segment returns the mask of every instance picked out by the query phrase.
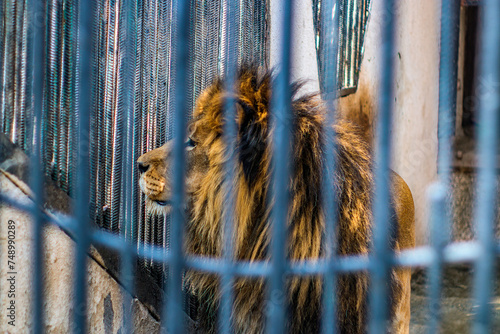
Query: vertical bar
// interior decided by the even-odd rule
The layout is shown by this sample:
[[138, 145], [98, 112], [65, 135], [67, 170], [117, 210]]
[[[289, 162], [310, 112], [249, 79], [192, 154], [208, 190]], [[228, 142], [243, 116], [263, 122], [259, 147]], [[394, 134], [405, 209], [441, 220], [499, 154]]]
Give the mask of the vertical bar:
[[496, 191], [496, 177], [499, 124], [500, 102], [500, 2], [496, 0], [485, 0], [483, 6], [482, 34], [480, 79], [489, 82], [487, 89], [480, 97], [480, 122], [478, 132], [479, 145], [478, 149], [479, 157], [479, 169], [475, 220], [477, 224], [477, 235], [481, 244], [482, 254], [476, 263], [475, 290], [475, 302], [478, 306], [473, 327], [473, 333], [489, 333], [491, 326], [491, 308], [490, 301], [496, 262], [494, 225], [495, 221]]
[[132, 322], [133, 318], [132, 309], [132, 297], [134, 294], [133, 255], [134, 251], [133, 238], [133, 214], [134, 198], [132, 193], [135, 168], [134, 170], [133, 166], [135, 159], [133, 145], [134, 138], [133, 127], [133, 105], [134, 91], [133, 87], [135, 72], [135, 40], [136, 34], [134, 29], [135, 25], [136, 2], [131, 0], [123, 0], [121, 11], [122, 23], [124, 28], [120, 32], [125, 34], [120, 44], [123, 51], [122, 67], [123, 83], [119, 89], [121, 89], [120, 96], [122, 102], [121, 109], [125, 115], [123, 124], [125, 137], [122, 142], [122, 151], [125, 157], [123, 165], [123, 179], [125, 187], [124, 197], [123, 222], [122, 234], [125, 240], [125, 248], [121, 258], [121, 281], [125, 288], [124, 299], [124, 308], [123, 327], [125, 333], [132, 333], [133, 327]]
[[449, 183], [451, 160], [451, 137], [454, 132], [456, 108], [457, 90], [457, 75], [459, 32], [460, 2], [453, 0], [442, 0], [441, 13], [440, 59], [439, 78], [439, 109], [438, 132], [438, 174], [446, 186], [449, 187]]
[[[454, 0], [442, 0], [441, 16], [440, 47], [439, 89], [438, 124], [438, 173], [440, 180], [447, 190], [450, 186], [450, 179], [452, 155], [451, 151], [452, 141], [452, 136], [454, 132], [456, 108], [457, 86], [457, 73], [459, 33], [460, 3]], [[438, 224], [443, 228], [451, 232], [449, 212], [445, 213], [444, 220]], [[449, 207], [448, 201], [445, 206]]]
[[[375, 194], [373, 203], [374, 221], [373, 236], [374, 244], [373, 261], [371, 265], [372, 274], [371, 278], [370, 305], [370, 333], [386, 333], [386, 327], [389, 307], [387, 298], [389, 294], [387, 281], [389, 282], [391, 257], [389, 242], [389, 228], [391, 223], [390, 206], [390, 189], [389, 185], [390, 179], [389, 172], [391, 144], [392, 107], [394, 98], [393, 87], [393, 71], [392, 60], [394, 52], [394, 38], [395, 18], [392, 14], [383, 26], [381, 34], [381, 76], [380, 89], [381, 95], [379, 100], [378, 109], [377, 131], [375, 151]], [[385, 13], [394, 13], [394, 0], [384, 0], [383, 5]]]
[[[144, 112], [142, 108], [143, 90], [141, 82], [141, 66], [136, 66], [134, 72], [134, 89], [135, 93], [133, 107], [133, 125], [134, 139], [133, 143], [134, 159], [143, 153], [142, 148], [143, 136], [144, 138], [142, 123], [143, 125], [143, 114]], [[135, 207], [131, 218], [134, 223], [132, 234], [134, 236], [135, 247], [136, 251], [141, 250], [144, 239], [142, 236], [143, 226], [147, 224], [144, 214], [144, 209], [145, 205], [142, 199], [143, 195], [139, 187], [139, 175], [135, 173], [133, 181], [133, 203], [135, 203]], [[135, 64], [141, 64], [144, 60], [143, 53], [144, 45], [143, 47], [142, 12], [143, 1], [135, 4], [134, 31], [136, 37], [135, 44], [135, 49], [136, 55]], [[139, 261], [135, 261], [143, 266], [146, 259], [142, 258]], [[163, 38], [167, 39], [168, 34]]]
[[187, 110], [187, 93], [185, 86], [187, 79], [187, 70], [190, 18], [189, 1], [177, 0], [173, 2], [176, 12], [174, 22], [176, 29], [175, 39], [176, 47], [174, 56], [175, 72], [175, 83], [173, 100], [174, 110], [173, 166], [172, 203], [172, 215], [170, 239], [172, 258], [169, 269], [168, 296], [168, 302], [164, 302], [164, 308], [163, 319], [167, 321], [168, 331], [171, 334], [181, 333], [183, 329], [182, 296], [182, 277], [184, 261], [183, 252], [184, 200], [184, 177], [185, 163], [184, 159], [185, 121]]
[[222, 23], [222, 28], [224, 33], [223, 40], [223, 54], [225, 62], [225, 88], [227, 92], [227, 96], [224, 107], [224, 139], [226, 147], [226, 152], [227, 160], [225, 164], [226, 178], [225, 183], [228, 188], [226, 193], [224, 214], [223, 245], [223, 255], [225, 262], [225, 268], [221, 278], [221, 300], [220, 307], [219, 328], [221, 333], [231, 333], [232, 325], [231, 317], [233, 301], [233, 272], [234, 250], [233, 245], [235, 197], [235, 171], [237, 167], [236, 148], [236, 141], [237, 131], [236, 118], [237, 118], [235, 105], [238, 92], [237, 90], [235, 77], [239, 36], [239, 2], [232, 2], [225, 0], [222, 3], [223, 18]]
[[279, 71], [273, 87], [273, 92], [271, 102], [271, 114], [275, 131], [273, 138], [273, 173], [272, 178], [273, 184], [274, 206], [272, 210], [272, 224], [271, 259], [272, 271], [270, 281], [270, 293], [268, 303], [268, 333], [277, 334], [284, 333], [286, 320], [286, 304], [287, 298], [285, 270], [287, 266], [286, 247], [286, 231], [288, 219], [289, 185], [291, 146], [291, 131], [292, 123], [290, 77], [291, 53], [291, 32], [293, 1], [283, 0], [282, 5], [282, 16], [276, 21], [281, 27], [281, 48], [279, 52]]
[[91, 110], [91, 88], [92, 40], [91, 36], [93, 25], [93, 10], [95, 5], [95, 1], [86, 1], [80, 0], [79, 5], [79, 43], [78, 47], [80, 56], [79, 73], [79, 83], [78, 124], [77, 178], [76, 183], [78, 191], [75, 192], [75, 212], [77, 225], [76, 229], [78, 238], [77, 241], [75, 259], [75, 277], [74, 288], [75, 294], [74, 309], [75, 333], [86, 333], [87, 284], [86, 280], [87, 266], [87, 252], [89, 245], [90, 228], [89, 219], [89, 132], [89, 122]]
[[334, 120], [336, 105], [336, 100], [338, 86], [337, 84], [339, 20], [338, 4], [337, 0], [322, 0], [320, 9], [321, 17], [321, 23], [322, 43], [324, 46], [323, 62], [324, 70], [324, 80], [320, 79], [323, 84], [323, 95], [327, 108], [327, 114], [325, 120], [324, 130], [325, 140], [325, 165], [323, 168], [323, 206], [325, 210], [326, 257], [329, 261], [329, 268], [325, 274], [323, 286], [323, 299], [322, 332], [325, 334], [332, 334], [336, 332], [337, 315], [336, 294], [337, 276], [335, 272], [335, 261], [337, 238], [335, 231], [337, 222], [337, 205], [334, 190], [334, 178], [336, 165], [335, 156], [336, 147], [335, 146]]
[[35, 334], [43, 333], [43, 326], [44, 322], [43, 315], [43, 273], [44, 269], [43, 248], [43, 218], [40, 209], [43, 204], [43, 177], [41, 159], [41, 122], [43, 106], [44, 69], [45, 53], [45, 1], [41, 0], [31, 0], [28, 7], [31, 11], [30, 18], [35, 23], [33, 26], [33, 53], [34, 51], [33, 77], [34, 111], [31, 123], [32, 129], [31, 133], [32, 135], [31, 142], [28, 147], [32, 146], [31, 162], [30, 160], [31, 168], [30, 172], [31, 178], [30, 182], [35, 198], [35, 208], [33, 212], [34, 227], [33, 268], [33, 329]]
[[450, 186], [451, 162], [452, 157], [451, 153], [452, 135], [454, 131], [456, 108], [457, 84], [456, 86], [458, 61], [460, 2], [452, 0], [442, 0], [441, 8], [440, 53], [439, 86], [438, 127], [438, 173], [440, 182], [432, 186], [429, 191], [431, 210], [430, 214], [431, 242], [435, 255], [434, 260], [428, 270], [429, 292], [429, 303], [428, 307], [430, 319], [427, 329], [428, 333], [435, 333], [439, 330], [440, 314], [441, 280], [443, 261], [442, 251], [449, 238], [450, 228], [449, 203], [445, 195]]
[[448, 240], [448, 234], [446, 229], [443, 229], [442, 224], [446, 219], [446, 187], [443, 183], [439, 182], [429, 187], [430, 215], [430, 220], [431, 234], [430, 232], [431, 244], [435, 253], [435, 258], [432, 262], [428, 270], [429, 292], [429, 303], [428, 307], [429, 313], [429, 320], [427, 332], [431, 334], [440, 332], [439, 327], [441, 318], [440, 307], [441, 287], [442, 289], [441, 279], [443, 263], [443, 250]]

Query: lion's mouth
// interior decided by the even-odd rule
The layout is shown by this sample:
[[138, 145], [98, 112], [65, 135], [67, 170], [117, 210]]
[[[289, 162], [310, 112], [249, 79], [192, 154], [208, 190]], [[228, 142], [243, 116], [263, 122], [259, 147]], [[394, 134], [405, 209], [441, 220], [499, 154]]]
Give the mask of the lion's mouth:
[[165, 200], [153, 199], [148, 196], [146, 196], [145, 200], [146, 210], [148, 213], [153, 215], [154, 216], [163, 216], [170, 213], [171, 208], [171, 204], [172, 204], [170, 200]]
[[142, 176], [139, 182], [139, 183], [141, 191], [145, 194], [150, 203], [153, 203], [158, 205], [162, 207], [165, 207], [171, 205], [171, 201], [167, 200], [154, 199], [156, 198], [160, 197], [160, 196], [164, 189], [164, 185], [163, 183], [159, 184], [158, 183], [145, 180]]

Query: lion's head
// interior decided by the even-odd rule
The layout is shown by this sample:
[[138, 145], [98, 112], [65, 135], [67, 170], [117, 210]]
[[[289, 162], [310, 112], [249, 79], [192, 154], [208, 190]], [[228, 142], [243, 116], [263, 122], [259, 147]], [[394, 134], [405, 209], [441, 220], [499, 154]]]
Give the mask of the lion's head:
[[[272, 77], [270, 73], [259, 74], [255, 68], [246, 68], [239, 73], [234, 97], [236, 114], [237, 134], [235, 144], [237, 163], [235, 168], [234, 249], [236, 259], [252, 261], [269, 259], [268, 248], [270, 241], [270, 212], [273, 201], [269, 197], [272, 151], [271, 145], [273, 130], [269, 115], [271, 97]], [[223, 109], [228, 96], [222, 80], [218, 80], [201, 94], [188, 127], [186, 143], [186, 186], [187, 200], [186, 253], [214, 257], [221, 256], [223, 215], [227, 209], [225, 203], [227, 187], [226, 165], [229, 155], [223, 137], [224, 120]], [[318, 96], [305, 96], [294, 100], [292, 104], [293, 124], [293, 162], [289, 187], [291, 199], [289, 210], [288, 241], [287, 246], [289, 259], [298, 261], [321, 258], [325, 253], [325, 225], [321, 191], [324, 156], [323, 134], [326, 109]], [[335, 126], [337, 169], [331, 176], [335, 180], [338, 221], [337, 228], [337, 253], [342, 254], [359, 254], [368, 252], [370, 237], [371, 174], [370, 157], [367, 147], [352, 125], [339, 120]], [[155, 213], [169, 212], [171, 186], [169, 165], [172, 147], [170, 142], [157, 149], [142, 155], [138, 160], [141, 190], [146, 194], [148, 206]], [[319, 277], [298, 278], [288, 280], [288, 308], [291, 313], [289, 327], [292, 332], [315, 332], [320, 323], [322, 284]], [[263, 331], [265, 286], [263, 279], [240, 278], [235, 281], [234, 312], [234, 325], [237, 333], [258, 333]], [[339, 326], [344, 332], [357, 333], [364, 331], [365, 315], [365, 300], [368, 282], [365, 274], [344, 276], [339, 279]], [[203, 299], [210, 299], [203, 310], [216, 308], [219, 298], [217, 277], [188, 270], [187, 281], [193, 293]], [[294, 85], [292, 90], [296, 92], [299, 85]], [[208, 317], [213, 319], [213, 312]]]
[[[225, 173], [225, 164], [228, 158], [223, 136], [223, 109], [227, 96], [223, 88], [223, 81], [219, 80], [203, 92], [197, 101], [192, 120], [188, 125], [185, 156], [186, 162], [186, 188], [188, 211], [190, 219], [188, 231], [187, 249], [190, 253], [201, 255], [220, 255], [221, 219], [224, 207]], [[259, 76], [254, 68], [242, 71], [239, 76], [237, 93], [234, 97], [236, 114], [235, 119], [239, 129], [237, 137], [238, 165], [235, 171], [237, 188], [236, 193], [236, 215], [239, 219], [236, 225], [236, 247], [239, 258], [250, 259], [263, 258], [267, 240], [256, 236], [253, 225], [262, 223], [267, 219], [266, 200], [269, 177], [269, 162], [268, 141], [269, 133], [268, 118], [271, 78], [270, 74]], [[166, 144], [141, 156], [138, 160], [138, 167], [141, 173], [140, 186], [145, 195], [148, 208], [156, 214], [169, 213], [171, 192], [170, 169], [172, 142]], [[249, 245], [247, 240], [250, 233], [253, 239], [258, 239], [259, 245]]]
[[[170, 141], [159, 148], [146, 153], [137, 160], [138, 168], [141, 174], [139, 184], [142, 191], [146, 196], [146, 201], [147, 209], [154, 214], [162, 215], [170, 212], [171, 204], [171, 189], [172, 187], [170, 179], [171, 172], [170, 159], [172, 151], [172, 142]], [[186, 171], [186, 191], [191, 198], [196, 189], [198, 189], [203, 177], [208, 172], [209, 162], [206, 150], [195, 138], [197, 138], [195, 133], [191, 132], [185, 143]]]

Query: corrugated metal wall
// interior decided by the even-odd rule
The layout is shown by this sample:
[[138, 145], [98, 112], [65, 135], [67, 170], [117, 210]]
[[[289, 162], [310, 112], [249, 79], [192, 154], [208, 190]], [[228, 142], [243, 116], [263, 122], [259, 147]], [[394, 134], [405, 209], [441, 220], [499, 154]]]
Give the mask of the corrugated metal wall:
[[28, 139], [29, 134], [27, 130], [30, 127], [28, 123], [32, 117], [32, 77], [31, 73], [32, 53], [32, 46], [30, 36], [31, 30], [27, 7], [28, 1], [3, 1], [0, 7], [0, 17], [2, 20], [0, 26], [0, 74], [1, 78], [0, 101], [0, 130], [8, 136], [12, 142], [16, 142], [24, 149], [28, 148]]
[[327, 1], [321, 0], [312, 0], [314, 22], [316, 37], [316, 44], [320, 86], [322, 91], [326, 90], [327, 69], [326, 49], [331, 41], [327, 37], [335, 37], [339, 44], [338, 49], [337, 84], [340, 96], [344, 96], [355, 92], [357, 88], [360, 68], [363, 55], [363, 47], [365, 32], [369, 16], [371, 0], [340, 0], [335, 2], [335, 7], [338, 7], [337, 15], [339, 24], [339, 28], [334, 36], [329, 35], [331, 27], [321, 25], [325, 23], [321, 20], [322, 11], [327, 11]]

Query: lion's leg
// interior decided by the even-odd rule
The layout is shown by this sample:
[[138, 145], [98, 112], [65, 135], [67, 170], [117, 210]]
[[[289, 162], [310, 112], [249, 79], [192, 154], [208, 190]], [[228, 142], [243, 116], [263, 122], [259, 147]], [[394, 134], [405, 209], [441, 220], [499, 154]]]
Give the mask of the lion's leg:
[[394, 315], [391, 328], [391, 333], [404, 334], [409, 334], [410, 319], [411, 313], [410, 315], [411, 280], [411, 269], [397, 269], [396, 272], [396, 279], [400, 281], [402, 288], [401, 294], [395, 302], [394, 309]]
[[[410, 189], [403, 179], [395, 173], [392, 173], [392, 189], [396, 213], [399, 226], [397, 239], [398, 251], [415, 247], [414, 204]], [[394, 317], [392, 323], [392, 333], [409, 333], [410, 317], [411, 280], [411, 279], [411, 269], [396, 269], [396, 278], [399, 282], [402, 288], [401, 295], [396, 297], [394, 308]]]

